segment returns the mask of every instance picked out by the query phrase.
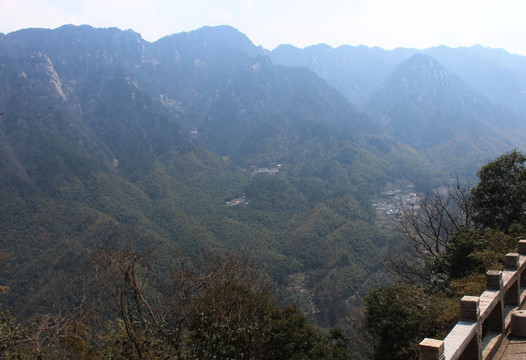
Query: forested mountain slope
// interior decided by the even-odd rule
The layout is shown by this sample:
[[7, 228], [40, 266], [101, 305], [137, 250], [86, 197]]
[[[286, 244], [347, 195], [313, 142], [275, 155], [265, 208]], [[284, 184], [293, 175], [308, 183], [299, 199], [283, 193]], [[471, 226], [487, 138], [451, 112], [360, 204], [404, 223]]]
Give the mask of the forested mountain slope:
[[[276, 66], [246, 36], [229, 27], [205, 28], [188, 33], [174, 34], [151, 44], [132, 31], [66, 26], [54, 30], [28, 29], [0, 36], [0, 112], [6, 112], [0, 119], [0, 250], [10, 253], [6, 283], [11, 287], [6, 300], [20, 316], [74, 305], [91, 287], [85, 264], [86, 255], [104, 243], [132, 242], [140, 248], [153, 247], [169, 261], [176, 248], [192, 255], [201, 251], [247, 251], [275, 282], [282, 301], [306, 303], [321, 325], [333, 325], [340, 321], [351, 297], [363, 294], [380, 275], [380, 255], [392, 239], [376, 227], [370, 199], [387, 181], [403, 179], [427, 185], [438, 173], [412, 149], [384, 135], [377, 126], [326, 83], [308, 70]], [[226, 201], [245, 196], [245, 204], [225, 206]], [[302, 299], [296, 296], [297, 279], [302, 279]], [[254, 168], [273, 170], [257, 175]]]

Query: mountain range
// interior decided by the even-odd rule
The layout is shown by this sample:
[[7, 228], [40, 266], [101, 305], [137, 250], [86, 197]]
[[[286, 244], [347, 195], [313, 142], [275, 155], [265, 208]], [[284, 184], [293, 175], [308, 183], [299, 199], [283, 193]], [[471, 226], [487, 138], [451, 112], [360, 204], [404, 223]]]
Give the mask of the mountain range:
[[[55, 29], [27, 29], [0, 35], [0, 114], [0, 184], [0, 250], [10, 254], [5, 281], [10, 288], [5, 300], [20, 317], [51, 309], [74, 306], [92, 287], [85, 259], [95, 249], [105, 244], [130, 243], [139, 248], [153, 248], [167, 263], [174, 252], [181, 251], [191, 256], [203, 251], [246, 251], [269, 276], [282, 303], [296, 302], [323, 327], [341, 323], [351, 302], [388, 277], [382, 266], [382, 255], [397, 244], [397, 236], [378, 227], [370, 198], [382, 192], [387, 183], [412, 183], [421, 191], [443, 183], [455, 172], [473, 176], [481, 162], [511, 148], [523, 146], [522, 97], [507, 87], [520, 90], [523, 58], [484, 48], [415, 50], [316, 46], [303, 49], [281, 46], [271, 52], [254, 45], [245, 35], [227, 25], [171, 35], [150, 44], [136, 32], [68, 25]], [[463, 64], [463, 59], [493, 72], [482, 79], [475, 77], [476, 67]], [[492, 80], [511, 93], [508, 98], [493, 87]]]
[[375, 48], [342, 46], [335, 49], [323, 44], [300, 49], [287, 45], [280, 45], [269, 54], [277, 64], [309, 68], [336, 88], [358, 109], [364, 112], [390, 136], [420, 151], [436, 167], [451, 174], [456, 174], [466, 178], [473, 177], [476, 169], [499, 153], [507, 151], [511, 148], [524, 148], [525, 110], [526, 78], [524, 72], [526, 66], [525, 57], [510, 54], [503, 50], [484, 48], [480, 46], [453, 49], [443, 46], [423, 50], [399, 48], [391, 51]]

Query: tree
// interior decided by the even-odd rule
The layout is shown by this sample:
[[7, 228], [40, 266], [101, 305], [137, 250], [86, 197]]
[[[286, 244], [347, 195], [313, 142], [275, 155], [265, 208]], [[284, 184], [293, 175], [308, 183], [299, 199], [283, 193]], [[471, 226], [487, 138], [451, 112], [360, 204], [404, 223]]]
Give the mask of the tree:
[[181, 358], [186, 350], [186, 336], [189, 322], [199, 311], [201, 305], [199, 301], [203, 293], [210, 292], [213, 288], [216, 292], [227, 291], [228, 283], [263, 291], [267, 281], [261, 277], [260, 272], [253, 268], [247, 258], [241, 255], [219, 256], [205, 256], [197, 262], [182, 254], [176, 254], [173, 259], [172, 266], [165, 281], [153, 278], [150, 273], [159, 270], [154, 270], [153, 251], [139, 251], [127, 244], [121, 245], [105, 245], [96, 251], [91, 262], [95, 279], [109, 296], [120, 318], [117, 328], [125, 342], [120, 341], [125, 347], [121, 352], [129, 359], [145, 359], [166, 357]]
[[476, 252], [484, 250], [487, 244], [480, 233], [466, 228], [461, 228], [453, 235], [446, 248], [441, 261], [440, 260], [436, 262], [437, 270], [447, 274], [449, 279], [456, 279], [468, 276], [471, 273], [480, 268], [482, 264], [480, 260], [472, 255]]
[[87, 360], [98, 359], [96, 352], [90, 341], [90, 328], [86, 325], [92, 317], [83, 308], [84, 299], [77, 308], [65, 314], [39, 314], [22, 322], [17, 321], [8, 311], [0, 312], [0, 359], [39, 359], [50, 358], [57, 359], [83, 359]]
[[343, 360], [349, 358], [347, 340], [344, 335], [336, 330], [332, 332], [330, 338], [320, 333], [308, 323], [307, 319], [295, 306], [280, 309], [272, 298], [261, 292], [239, 284], [230, 284], [208, 289], [199, 300], [199, 306], [189, 322], [191, 359], [244, 359], [251, 360], [292, 359], [299, 360], [326, 359]]
[[305, 316], [294, 307], [281, 309], [268, 293], [268, 282], [244, 255], [229, 254], [203, 257], [195, 261], [182, 255], [174, 257], [173, 266], [168, 276], [165, 268], [162, 277], [168, 282], [153, 278], [148, 274], [157, 272], [151, 252], [139, 252], [128, 246], [113, 248], [103, 247], [97, 251], [92, 262], [96, 279], [109, 296], [119, 316], [118, 320], [111, 323], [102, 337], [101, 349], [105, 356], [118, 356], [129, 359], [155, 359], [159, 358], [192, 359], [319, 359], [343, 360], [349, 358], [345, 336], [336, 332], [330, 338], [322, 334], [309, 324]]
[[447, 274], [443, 273], [437, 265], [442, 259], [444, 253], [454, 233], [460, 229], [469, 229], [473, 227], [472, 218], [472, 208], [469, 198], [469, 191], [467, 187], [461, 186], [457, 178], [456, 185], [427, 193], [418, 206], [401, 204], [401, 213], [399, 217], [399, 227], [405, 239], [398, 251], [388, 258], [388, 268], [401, 280], [412, 285], [423, 286], [429, 289], [444, 289], [448, 279]]
[[503, 254], [516, 251], [517, 242], [516, 238], [498, 230], [487, 228], [483, 233], [473, 230], [469, 230], [464, 228], [458, 230], [453, 236], [445, 251], [441, 264], [443, 271], [447, 273], [450, 279], [458, 279], [467, 277], [474, 274], [484, 274], [486, 270], [493, 269], [500, 269], [504, 266], [503, 259]]
[[[3, 268], [3, 263], [8, 259], [9, 255], [3, 252], [0, 252], [0, 265], [2, 265], [2, 267], [0, 267], [0, 273], [4, 273], [5, 271]], [[0, 294], [5, 293], [9, 290], [9, 287], [4, 285], [0, 285]], [[2, 115], [1, 113], [0, 115]]]
[[365, 307], [365, 326], [372, 336], [373, 344], [375, 350], [373, 359], [377, 360], [390, 359], [415, 359], [418, 354], [417, 344], [425, 337], [432, 337], [450, 327], [457, 321], [456, 314], [452, 307], [452, 302], [456, 304], [458, 300], [436, 295], [430, 295], [418, 287], [396, 284], [389, 286], [382, 286], [368, 293], [364, 299]]
[[405, 359], [414, 358], [417, 344], [423, 337], [434, 337], [444, 330], [448, 331], [459, 311], [450, 303], [457, 300], [453, 296], [466, 294], [465, 290], [472, 291], [471, 295], [477, 295], [484, 286], [484, 272], [492, 268], [502, 268], [502, 258], [504, 253], [515, 250], [517, 240], [511, 235], [518, 234], [524, 227], [526, 216], [526, 155], [514, 150], [483, 166], [478, 173], [480, 183], [470, 191], [458, 185], [443, 192], [436, 191], [427, 195], [419, 206], [404, 207], [399, 222], [406, 239], [399, 252], [390, 258], [390, 269], [408, 285], [383, 286], [370, 292], [365, 298], [365, 324], [374, 341], [375, 359]]
[[246, 286], [232, 283], [216, 287], [208, 288], [198, 300], [199, 305], [192, 315], [189, 325], [190, 335], [190, 347], [192, 354], [192, 358], [199, 359], [253, 359], [257, 356], [263, 356], [267, 350], [265, 346], [268, 335], [266, 326], [270, 323], [272, 314], [275, 310], [273, 305], [263, 293], [254, 291]]
[[417, 350], [413, 347], [416, 339], [420, 339], [425, 327], [429, 324], [428, 314], [424, 309], [429, 306], [429, 299], [418, 288], [399, 286], [382, 286], [368, 293], [364, 299], [366, 309], [365, 314], [365, 320], [366, 326], [375, 339], [375, 352], [374, 359], [407, 359], [414, 358]]
[[472, 189], [471, 194], [471, 199], [475, 210], [474, 219], [478, 228], [482, 229], [488, 227], [495, 228], [505, 232], [509, 231], [511, 225], [514, 223], [524, 224], [526, 218], [525, 214], [526, 206], [526, 155], [516, 150], [513, 150], [484, 165], [478, 172], [477, 175], [480, 180], [479, 184]]
[[95, 279], [110, 297], [121, 318], [129, 345], [130, 351], [125, 354], [129, 359], [139, 359], [154, 358], [162, 353], [173, 354], [177, 352], [179, 345], [165, 325], [163, 319], [146, 296], [146, 281], [145, 272], [151, 256], [151, 252], [138, 252], [127, 245], [120, 249], [112, 250], [108, 248], [102, 248], [95, 252], [92, 265]]

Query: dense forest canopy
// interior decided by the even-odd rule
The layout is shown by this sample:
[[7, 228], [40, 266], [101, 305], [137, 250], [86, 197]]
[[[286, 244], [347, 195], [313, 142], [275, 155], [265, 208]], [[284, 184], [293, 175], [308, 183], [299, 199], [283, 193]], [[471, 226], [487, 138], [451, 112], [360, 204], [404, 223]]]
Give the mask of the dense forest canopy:
[[[420, 199], [420, 194], [447, 184], [455, 173], [472, 178], [480, 164], [501, 153], [522, 147], [524, 126], [519, 103], [513, 108], [492, 92], [474, 88], [473, 79], [450, 59], [457, 49], [429, 49], [420, 55], [411, 50], [382, 51], [363, 48], [324, 49], [341, 55], [310, 63], [318, 48], [292, 49], [283, 46], [271, 52], [255, 46], [247, 37], [229, 26], [207, 27], [192, 32], [170, 35], [150, 44], [135, 32], [68, 25], [55, 29], [27, 29], [0, 36], [0, 251], [7, 255], [1, 284], [10, 289], [1, 298], [6, 311], [3, 322], [13, 350], [30, 358], [37, 352], [45, 353], [55, 346], [66, 355], [76, 351], [94, 358], [113, 353], [124, 358], [146, 358], [168, 353], [187, 358], [206, 358], [211, 351], [228, 358], [240, 343], [247, 358], [256, 353], [272, 359], [275, 349], [290, 351], [281, 358], [346, 358], [349, 346], [357, 353], [357, 344], [347, 342], [348, 312], [361, 307], [363, 297], [378, 285], [393, 280], [383, 263], [402, 245], [403, 237], [392, 225], [405, 199]], [[207, 269], [205, 258], [247, 254], [251, 269], [258, 268], [266, 288], [246, 278], [223, 282], [222, 260]], [[462, 248], [443, 245], [433, 269], [445, 281], [435, 282], [442, 292], [457, 272], [450, 260], [464, 255]], [[474, 245], [497, 251], [480, 232], [464, 234], [456, 227], [450, 244]], [[105, 329], [91, 328], [96, 301], [113, 304], [115, 310], [101, 314]], [[182, 280], [194, 290], [184, 296], [190, 300], [176, 304], [166, 302], [173, 293], [181, 294]], [[188, 277], [177, 278], [182, 272], [176, 260], [187, 259], [194, 265]], [[48, 344], [40, 348], [18, 348], [19, 340], [29, 338]], [[468, 62], [475, 53], [502, 69], [490, 50], [465, 54]], [[488, 216], [475, 201], [477, 232], [487, 225], [481, 219]], [[56, 333], [32, 333], [32, 323], [50, 324]], [[354, 91], [348, 92], [338, 80], [353, 79]], [[243, 274], [253, 274], [247, 267], [226, 261]], [[468, 274], [481, 263], [474, 260], [461, 273]], [[213, 282], [199, 282], [207, 271], [215, 276]], [[366, 303], [381, 301], [381, 296], [367, 295]], [[312, 346], [288, 348], [282, 341]], [[403, 289], [404, 296], [412, 298], [414, 289]], [[481, 184], [489, 168], [480, 169]], [[255, 315], [243, 322], [240, 316], [247, 313]], [[220, 332], [226, 320], [229, 325], [227, 333]], [[393, 208], [380, 210], [388, 200]], [[251, 334], [237, 332], [239, 328], [252, 330]], [[276, 334], [290, 333], [286, 340]], [[235, 301], [239, 307], [227, 309]]]

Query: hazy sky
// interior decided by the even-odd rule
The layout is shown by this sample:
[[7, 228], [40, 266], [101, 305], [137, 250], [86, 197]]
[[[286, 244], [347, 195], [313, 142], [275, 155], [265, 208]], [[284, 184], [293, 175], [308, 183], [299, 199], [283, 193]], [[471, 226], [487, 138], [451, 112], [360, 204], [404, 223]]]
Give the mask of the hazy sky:
[[96, 27], [117, 27], [123, 29], [132, 29], [141, 34], [145, 40], [154, 41], [163, 36], [184, 31], [190, 31], [206, 25], [232, 25], [245, 34], [256, 44], [270, 50], [282, 43], [288, 43], [300, 47], [321, 43], [337, 46], [342, 44], [376, 46], [385, 48], [406, 47], [424, 48], [443, 44], [452, 47], [480, 44], [488, 47], [503, 48], [511, 52], [526, 55], [526, 1], [522, 0], [326, 0], [322, 1], [306, 0], [0, 0], [0, 32], [6, 33], [28, 27], [56, 28], [64, 24], [87, 24]]

